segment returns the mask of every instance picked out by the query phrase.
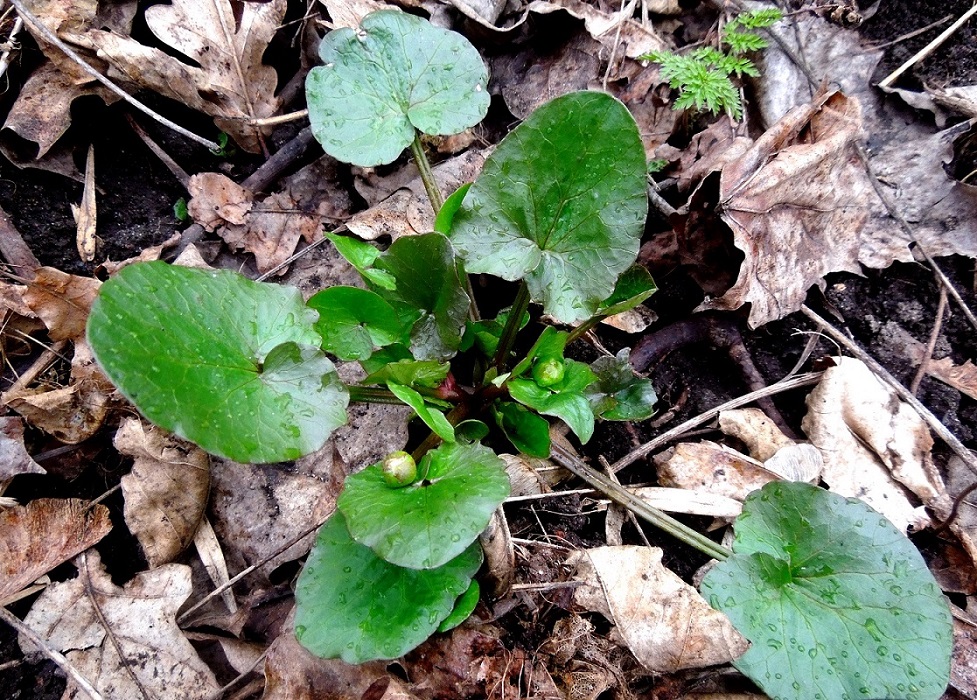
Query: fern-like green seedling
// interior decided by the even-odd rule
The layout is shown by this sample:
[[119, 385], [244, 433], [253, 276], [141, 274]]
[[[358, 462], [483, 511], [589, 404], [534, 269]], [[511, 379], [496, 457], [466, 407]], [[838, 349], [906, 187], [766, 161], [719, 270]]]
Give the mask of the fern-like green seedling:
[[741, 119], [743, 109], [737, 88], [730, 77], [747, 75], [758, 78], [759, 72], [754, 63], [743, 54], [764, 49], [769, 43], [754, 30], [768, 27], [783, 18], [782, 13], [776, 9], [762, 9], [741, 14], [728, 21], [721, 34], [720, 42], [726, 51], [710, 47], [701, 47], [685, 55], [664, 51], [650, 53], [640, 58], [661, 64], [661, 75], [680, 93], [672, 108], [707, 110], [717, 114], [724, 111], [737, 120]]

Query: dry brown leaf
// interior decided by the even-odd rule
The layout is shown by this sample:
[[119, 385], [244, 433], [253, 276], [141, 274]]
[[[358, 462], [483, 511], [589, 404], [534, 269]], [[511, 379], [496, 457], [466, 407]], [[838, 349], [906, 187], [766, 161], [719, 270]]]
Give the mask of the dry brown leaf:
[[92, 504], [78, 499], [37, 499], [28, 504], [0, 510], [0, 597], [0, 601], [19, 591], [47, 572], [95, 544], [111, 530], [110, 512], [105, 506]]
[[[347, 228], [356, 235], [368, 241], [387, 235], [394, 239], [404, 235], [412, 235], [433, 231], [434, 213], [428, 200], [421, 179], [412, 165], [408, 183], [378, 204], [363, 212], [358, 213], [346, 222]], [[480, 171], [489, 150], [471, 150], [439, 164], [432, 169], [442, 191], [450, 192], [475, 179]]]
[[743, 505], [741, 501], [714, 493], [710, 493], [706, 491], [681, 488], [655, 487], [641, 487], [632, 490], [634, 494], [650, 505], [661, 510], [668, 512], [700, 515], [721, 518], [736, 518], [742, 511]]
[[264, 274], [285, 262], [294, 252], [299, 241], [303, 239], [310, 244], [321, 238], [322, 220], [317, 214], [306, 214], [297, 208], [297, 202], [283, 191], [254, 204], [242, 225], [225, 225], [218, 229], [218, 233], [231, 249], [243, 249], [254, 254], [258, 271]]
[[367, 14], [380, 9], [389, 9], [390, 5], [374, 0], [319, 0], [327, 9], [333, 28], [358, 28], [361, 21]]
[[98, 56], [112, 66], [109, 75], [157, 92], [214, 117], [216, 125], [246, 150], [256, 152], [260, 150], [257, 128], [248, 125], [248, 119], [268, 117], [276, 112], [281, 103], [276, 96], [277, 76], [275, 69], [262, 63], [262, 55], [284, 17], [288, 0], [273, 0], [263, 3], [243, 3], [240, 15], [236, 15], [230, 0], [177, 0], [171, 4], [156, 5], [145, 10], [145, 18], [152, 32], [161, 40], [193, 61], [196, 65], [186, 63], [160, 50], [143, 45], [128, 37], [101, 30], [91, 30], [72, 38], [75, 43], [98, 52]]
[[75, 340], [84, 338], [87, 318], [102, 283], [96, 279], [67, 274], [51, 267], [39, 267], [23, 296], [25, 302], [31, 309], [46, 325], [52, 340]]
[[226, 224], [244, 224], [253, 205], [253, 194], [247, 189], [239, 185], [229, 178], [219, 173], [208, 172], [194, 175], [189, 179], [188, 190], [191, 198], [187, 204], [187, 212], [195, 222], [211, 232]]
[[206, 507], [209, 489], [209, 457], [201, 449], [177, 438], [152, 425], [142, 423], [139, 419], [131, 418], [123, 421], [112, 443], [120, 453], [135, 458], [130, 473], [122, 477], [121, 483], [124, 499], [124, 516], [129, 529], [139, 542], [151, 569], [170, 562], [191, 543]]
[[776, 424], [759, 409], [753, 408], [746, 408], [724, 411], [720, 412], [718, 419], [720, 430], [725, 434], [736, 438], [745, 443], [751, 457], [762, 462], [774, 456], [781, 448], [794, 444], [793, 440], [784, 434]]
[[13, 416], [0, 417], [0, 482], [8, 480], [19, 474], [45, 474], [46, 472], [40, 465], [35, 462], [25, 448], [23, 440], [23, 422], [21, 418]]
[[[139, 574], [122, 588], [115, 585], [102, 567], [97, 552], [84, 555], [77, 578], [49, 586], [34, 604], [24, 622], [57, 650], [65, 654], [76, 669], [108, 698], [139, 698], [144, 696], [143, 689], [155, 700], [206, 700], [220, 688], [213, 674], [176, 624], [175, 615], [192, 591], [190, 566], [171, 564]], [[64, 698], [84, 698], [84, 694], [69, 682]], [[37, 651], [22, 637], [19, 644], [25, 653], [33, 656]], [[116, 643], [124, 658], [120, 659]]]
[[820, 382], [807, 398], [808, 412], [802, 422], [802, 428], [822, 454], [824, 462], [823, 478], [832, 491], [844, 496], [859, 498], [884, 515], [904, 533], [911, 524], [917, 528], [926, 526], [930, 520], [923, 508], [916, 508], [907, 496], [907, 489], [939, 513], [945, 509], [946, 490], [932, 463], [931, 450], [934, 442], [924, 421], [860, 361], [853, 358], [834, 358], [836, 365], [826, 370]]
[[[574, 17], [583, 20], [586, 29], [591, 36], [602, 44], [607, 52], [615, 50], [617, 56], [637, 57], [650, 52], [665, 50], [669, 48], [653, 29], [645, 26], [631, 18], [636, 4], [634, 0], [621, 11], [608, 14], [581, 0], [560, 0], [556, 3], [545, 0], [535, 0], [528, 5], [529, 11], [539, 14], [546, 14], [562, 10]], [[658, 2], [653, 4], [665, 11], [678, 10], [677, 2]]]
[[574, 591], [574, 602], [587, 610], [600, 613], [615, 625], [614, 632], [631, 651], [644, 668], [653, 673], [668, 673], [687, 668], [699, 668], [728, 662], [745, 652], [749, 644], [734, 628], [724, 615], [711, 607], [695, 590], [661, 564], [662, 549], [654, 547], [625, 546], [596, 548], [573, 553], [567, 563], [576, 566], [575, 578], [585, 583]]
[[977, 627], [971, 624], [966, 624], [955, 618], [953, 622], [954, 642], [951, 666], [950, 683], [963, 697], [970, 698], [977, 697]]
[[[510, 497], [516, 497], [546, 493], [552, 490], [547, 482], [539, 473], [534, 466], [533, 461], [538, 462], [542, 460], [534, 460], [523, 455], [499, 454], [505, 464], [505, 468], [510, 485]], [[553, 463], [546, 463], [551, 467]]]
[[654, 460], [658, 470], [659, 480], [662, 485], [715, 494], [742, 502], [749, 493], [776, 479], [760, 462], [723, 445], [708, 441], [694, 443], [681, 443], [655, 456]]
[[90, 262], [94, 259], [96, 250], [97, 206], [95, 184], [94, 145], [90, 143], [87, 155], [83, 193], [81, 203], [77, 206], [71, 203], [71, 211], [76, 223], [76, 246], [80, 259], [84, 262]]

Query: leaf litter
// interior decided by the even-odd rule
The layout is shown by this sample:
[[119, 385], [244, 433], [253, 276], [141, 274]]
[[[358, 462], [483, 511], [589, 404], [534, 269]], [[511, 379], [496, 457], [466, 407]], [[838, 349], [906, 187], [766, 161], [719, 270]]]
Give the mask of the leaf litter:
[[[570, 2], [533, 2], [523, 8], [543, 22], [563, 13], [583, 21], [574, 39], [546, 52], [527, 41], [492, 58], [493, 78], [511, 114], [524, 119], [540, 101], [603, 81], [637, 114], [646, 151], [669, 161], [668, 172], [693, 199], [671, 218], [683, 263], [695, 265], [712, 286], [701, 308], [744, 309], [753, 328], [774, 323], [796, 309], [828, 274], [911, 261], [914, 242], [933, 255], [975, 255], [971, 189], [944, 171], [960, 126], [936, 133], [919, 120], [898, 119], [869, 83], [880, 52], [862, 48], [855, 34], [802, 14], [795, 19], [798, 32], [782, 35], [817, 75], [834, 80], [841, 90], [814, 92], [787, 55], [775, 46], [765, 53], [753, 99], [769, 129], [738, 130], [721, 117], [681, 150], [670, 144], [683, 129], [654, 70], [632, 59], [644, 52], [669, 46], [677, 6], [652, 3], [653, 24], [627, 11]], [[77, 561], [78, 577], [50, 585], [26, 618], [103, 690], [113, 688], [135, 697], [140, 683], [156, 697], [204, 697], [217, 690], [216, 679], [174, 620], [180, 604], [207, 591], [192, 587], [187, 565], [200, 523], [212, 522], [221, 553], [207, 558], [218, 582], [255, 566], [260, 571], [223, 599], [245, 604], [197, 617], [239, 636], [259, 618], [260, 601], [276, 592], [275, 572], [306, 554], [312, 535], [296, 538], [329, 516], [344, 475], [407, 443], [405, 411], [371, 407], [312, 456], [283, 469], [214, 461], [211, 487], [182, 481], [206, 468], [168, 436], [122, 441], [139, 424], [129, 420], [116, 436], [121, 454], [139, 453], [124, 484], [127, 526], [141, 542], [152, 571], [138, 572], [121, 588], [107, 578], [94, 551]], [[569, 595], [550, 591], [560, 613], [555, 623], [526, 592], [519, 599], [546, 640], [538, 654], [528, 646], [508, 647], [490, 623], [467, 625], [429, 642], [424, 653], [400, 660], [409, 684], [384, 665], [357, 667], [311, 658], [296, 643], [283, 616], [269, 615], [262, 642], [271, 646], [264, 666], [264, 697], [311, 697], [334, 692], [411, 697], [497, 695], [503, 690], [592, 698], [609, 689], [626, 696], [642, 675], [727, 663], [746, 650], [742, 638], [686, 582], [662, 566], [662, 550], [579, 541], [573, 553], [540, 567], [517, 540], [516, 549], [530, 584], [572, 582]], [[942, 521], [968, 485], [951, 462], [944, 488], [928, 430], [865, 369], [844, 358], [809, 396], [804, 441], [789, 437], [752, 414], [720, 416], [723, 442], [684, 442], [655, 457], [658, 479], [703, 502], [690, 512], [727, 519], [752, 490], [780, 480], [812, 481], [821, 476], [833, 490], [871, 502], [900, 529]], [[279, 110], [276, 68], [262, 58], [285, 13], [285, 0], [244, 4], [240, 16], [224, 0], [157, 6], [144, 14], [151, 32], [190, 62], [130, 37], [131, 14], [108, 21], [87, 2], [65, 17], [57, 4], [33, 2], [34, 12], [110, 77], [178, 100], [210, 116], [245, 150], [258, 152], [267, 133], [248, 122]], [[210, 169], [194, 174], [190, 215], [231, 249], [251, 252], [261, 273], [278, 268], [302, 243], [315, 244], [323, 225], [343, 224], [363, 239], [384, 241], [431, 230], [433, 218], [413, 171], [355, 171], [356, 188], [331, 175], [328, 195], [307, 174], [335, 168], [320, 158], [276, 191], [259, 194]], [[82, 443], [119, 420], [117, 396], [95, 366], [82, 336], [97, 281], [41, 268], [32, 282], [10, 294], [8, 317], [41, 320], [50, 339], [74, 346], [66, 387], [5, 394], [3, 403], [64, 444]], [[37, 145], [37, 160], [53, 151], [70, 123], [70, 105], [81, 94], [103, 94], [52, 46], [43, 45], [48, 60], [24, 86], [5, 127]], [[497, 134], [476, 131], [435, 169], [449, 192], [478, 173]], [[745, 253], [742, 261], [706, 259], [694, 241], [716, 236], [697, 217], [715, 207], [734, 246]], [[867, 157], [892, 204], [913, 227], [915, 239], [907, 238], [880, 200], [858, 156], [867, 133], [873, 137]], [[3, 479], [38, 471], [17, 418], [7, 417], [5, 440], [21, 464]], [[25, 568], [11, 587], [18, 590], [94, 543], [91, 535], [45, 564]], [[935, 360], [928, 369], [965, 391], [973, 385], [971, 363]], [[322, 2], [333, 27], [351, 26], [376, 4]], [[969, 628], [962, 624], [952, 681], [961, 692], [974, 686], [966, 671]], [[951, 529], [974, 555], [973, 507], [964, 499]], [[481, 25], [517, 29], [520, 14], [467, 7]], [[523, 462], [518, 470], [540, 499], [552, 498], [550, 477]], [[322, 285], [311, 277], [348, 274], [341, 263], [327, 258], [310, 271], [295, 263], [311, 289]], [[179, 660], [163, 674], [133, 660], [136, 647]], [[46, 548], [72, 526], [57, 518], [35, 539]], [[137, 625], [158, 620], [160, 638], [143, 639]], [[666, 258], [647, 245], [642, 258], [653, 268]], [[905, 341], [914, 364], [926, 360], [921, 348]], [[0, 537], [24, 537], [3, 521]], [[613, 626], [608, 635], [594, 633], [602, 617]], [[167, 489], [146, 480], [166, 473]], [[649, 489], [648, 498], [678, 499]]]

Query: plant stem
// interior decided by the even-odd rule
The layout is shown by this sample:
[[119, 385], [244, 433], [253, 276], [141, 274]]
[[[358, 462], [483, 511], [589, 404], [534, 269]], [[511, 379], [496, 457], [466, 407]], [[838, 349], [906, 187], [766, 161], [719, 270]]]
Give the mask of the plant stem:
[[415, 129], [415, 136], [410, 146], [411, 151], [418, 169], [427, 194], [436, 216], [443, 205], [444, 200], [435, 180], [432, 169], [420, 141], [420, 134]]
[[521, 280], [518, 290], [497, 348], [493, 363], [497, 370], [501, 372], [512, 349], [520, 326], [520, 322], [530, 302], [530, 295], [526, 281]]
[[390, 404], [398, 404], [403, 405], [403, 402], [387, 389], [372, 387], [364, 387], [357, 385], [347, 385], [351, 402]]
[[601, 322], [607, 315], [596, 315], [583, 322], [571, 331], [566, 341], [566, 345], [570, 345], [574, 341], [578, 339]]
[[600, 491], [613, 501], [632, 511], [638, 516], [667, 533], [713, 558], [722, 561], [733, 555], [731, 551], [678, 521], [670, 516], [646, 503], [622, 487], [596, 471], [576, 457], [564, 451], [555, 443], [552, 448], [552, 458], [556, 462]]

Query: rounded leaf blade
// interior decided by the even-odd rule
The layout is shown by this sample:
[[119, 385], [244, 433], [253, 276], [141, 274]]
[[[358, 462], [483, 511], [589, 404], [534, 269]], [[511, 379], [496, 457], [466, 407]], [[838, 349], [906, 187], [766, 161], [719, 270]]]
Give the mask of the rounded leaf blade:
[[299, 642], [311, 652], [323, 658], [339, 658], [348, 663], [357, 664], [376, 659], [393, 659], [402, 656], [426, 640], [455, 609], [457, 597], [469, 590], [472, 578], [481, 564], [482, 556], [478, 546], [470, 546], [457, 557], [438, 568], [423, 571], [398, 567], [380, 559], [368, 548], [351, 539], [341, 513], [336, 513], [323, 525], [296, 586], [295, 632]]
[[340, 160], [362, 166], [373, 166], [393, 162], [414, 139], [416, 130], [433, 135], [445, 135], [457, 133], [479, 122], [487, 111], [490, 99], [487, 90], [488, 72], [477, 50], [461, 35], [434, 26], [425, 20], [399, 11], [383, 10], [366, 15], [358, 30], [343, 28], [329, 32], [320, 45], [320, 55], [325, 65], [311, 69], [305, 85], [313, 133], [326, 152]]
[[509, 483], [502, 461], [489, 449], [478, 444], [448, 443], [429, 453], [419, 464], [419, 473], [425, 477], [404, 488], [391, 489], [384, 483], [380, 464], [376, 464], [348, 477], [336, 505], [345, 517], [351, 535], [358, 542], [372, 549], [378, 556], [394, 565], [416, 569], [437, 568], [462, 553], [485, 528], [493, 512], [509, 494]]
[[598, 92], [574, 92], [547, 102], [508, 135], [490, 156], [452, 221], [451, 237], [469, 272], [493, 274], [508, 280], [525, 279], [534, 300], [542, 302], [546, 312], [567, 323], [590, 317], [614, 290], [616, 279], [635, 261], [647, 211], [645, 156], [637, 127], [626, 107], [610, 95]]
[[151, 421], [212, 453], [242, 462], [272, 462], [293, 459], [318, 449], [335, 428], [345, 423], [348, 395], [332, 364], [318, 349], [319, 337], [313, 326], [316, 314], [305, 306], [298, 290], [275, 285], [255, 283], [232, 271], [206, 271], [153, 262], [129, 265], [102, 286], [88, 321], [88, 338], [98, 362], [115, 385]]
[[800, 482], [774, 482], [749, 496], [736, 526], [733, 557], [715, 566], [703, 580], [702, 590], [713, 606], [727, 614], [738, 630], [752, 642], [752, 647], [733, 663], [773, 698], [900, 698], [908, 700], [936, 700], [948, 684], [952, 641], [952, 623], [947, 603], [917, 549], [885, 518], [864, 504]]

